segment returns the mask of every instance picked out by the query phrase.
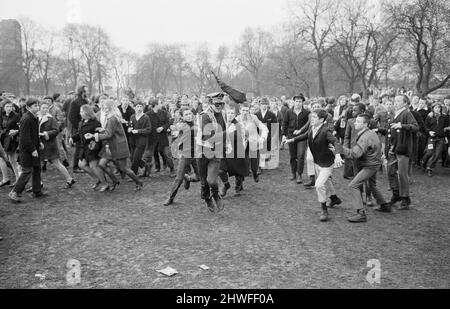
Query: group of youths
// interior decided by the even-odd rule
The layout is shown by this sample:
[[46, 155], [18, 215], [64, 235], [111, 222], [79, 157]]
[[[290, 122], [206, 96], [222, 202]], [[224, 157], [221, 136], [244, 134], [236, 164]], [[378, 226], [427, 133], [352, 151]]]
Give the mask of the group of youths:
[[[127, 175], [137, 191], [143, 190], [143, 180], [153, 172], [161, 172], [161, 159], [174, 181], [164, 205], [172, 205], [182, 184], [188, 190], [192, 182], [200, 182], [201, 196], [210, 211], [217, 212], [224, 209], [224, 198], [231, 188], [230, 177], [235, 177], [235, 195], [240, 196], [245, 178], [251, 176], [257, 184], [261, 173], [260, 158], [281, 146], [289, 148], [291, 180], [310, 189], [315, 188], [321, 210], [320, 221], [325, 222], [330, 219], [329, 210], [343, 203], [333, 187], [333, 171], [344, 165], [344, 177], [350, 181], [351, 197], [347, 202], [353, 203], [356, 213], [347, 219], [353, 223], [367, 222], [366, 208], [374, 205], [374, 199], [382, 212], [391, 212], [393, 206], [400, 202], [400, 210], [408, 210], [411, 204], [409, 184], [415, 168], [423, 169], [430, 178], [436, 165], [440, 159], [443, 167], [448, 167], [450, 161], [448, 153], [450, 97], [438, 103], [400, 93], [362, 100], [361, 96], [307, 99], [301, 94], [289, 100], [263, 97], [236, 105], [225, 92], [190, 98], [186, 95], [167, 98], [161, 96], [143, 100], [127, 96], [117, 99], [104, 95], [88, 99], [86, 87], [82, 87], [63, 100], [59, 94], [39, 100], [35, 98], [20, 99], [16, 102], [5, 97], [0, 98], [1, 121], [0, 126], [0, 167], [3, 178], [0, 187], [10, 186], [9, 199], [19, 203], [31, 177], [33, 185], [28, 189], [34, 198], [44, 198], [41, 170], [48, 164], [53, 164], [66, 181], [65, 189], [69, 189], [76, 183], [73, 174], [85, 172], [93, 179], [92, 189], [101, 192], [114, 192]], [[384, 166], [387, 170], [392, 197], [388, 203], [377, 186], [377, 176]], [[72, 174], [68, 169], [68, 145], [74, 148]], [[16, 181], [10, 181], [8, 168], [12, 169]], [[304, 183], [305, 166], [309, 181]]]

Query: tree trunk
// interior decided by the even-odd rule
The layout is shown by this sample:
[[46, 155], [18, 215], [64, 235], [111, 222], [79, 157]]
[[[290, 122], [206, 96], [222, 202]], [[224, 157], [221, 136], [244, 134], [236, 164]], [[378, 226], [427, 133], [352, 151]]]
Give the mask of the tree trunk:
[[323, 69], [324, 63], [323, 59], [319, 54], [318, 56], [318, 75], [319, 89], [319, 93], [321, 97], [326, 97], [325, 85], [323, 73]]
[[351, 78], [348, 85], [348, 92], [351, 94], [355, 93], [354, 92], [354, 82], [353, 78]]
[[28, 97], [30, 94], [30, 90], [31, 86], [30, 85], [31, 83], [29, 79], [27, 78], [26, 77], [25, 84], [25, 93]]

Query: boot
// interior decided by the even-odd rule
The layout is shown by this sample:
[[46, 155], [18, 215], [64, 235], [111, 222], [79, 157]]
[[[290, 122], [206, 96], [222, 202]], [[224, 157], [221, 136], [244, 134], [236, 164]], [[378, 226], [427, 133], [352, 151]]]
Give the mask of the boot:
[[323, 222], [327, 222], [329, 219], [328, 211], [327, 208], [326, 203], [322, 203], [321, 205], [322, 209], [322, 215], [320, 217], [320, 221]]
[[170, 198], [162, 205], [165, 206], [169, 206], [173, 204], [174, 200], [171, 198]]
[[400, 207], [399, 210], [409, 210], [411, 202], [411, 199], [408, 197], [404, 197], [403, 199], [402, 197], [402, 202]]
[[305, 188], [310, 189], [314, 188], [315, 184], [315, 176], [310, 176], [310, 182], [306, 183], [304, 186]]
[[367, 196], [366, 199], [366, 204], [368, 207], [372, 207], [374, 206], [372, 197], [371, 196]]
[[174, 168], [170, 169], [170, 172], [169, 177], [172, 178], [176, 178], [176, 174]]
[[342, 201], [335, 195], [334, 195], [330, 197], [331, 201], [330, 205], [327, 207], [331, 208], [335, 208], [334, 207], [342, 204]]
[[386, 203], [379, 206], [381, 207], [377, 209], [374, 209], [379, 212], [390, 213], [391, 211], [391, 205], [390, 203]]
[[217, 207], [217, 211], [219, 212], [224, 210], [224, 205], [225, 207], [223, 199], [219, 196], [221, 195], [218, 195], [214, 197], [215, 202]]
[[210, 197], [205, 200], [207, 205], [208, 210], [213, 213], [215, 212], [215, 204], [212, 198]]
[[402, 198], [400, 197], [398, 192], [394, 192], [392, 197], [390, 203], [392, 206], [396, 204], [398, 202], [402, 201]]
[[187, 174], [185, 174], [184, 179], [184, 186], [185, 190], [189, 190], [190, 189], [190, 185], [191, 181], [190, 176]]
[[355, 215], [348, 218], [348, 221], [352, 223], [362, 223], [367, 222], [367, 217], [364, 210], [362, 209], [360, 209]]
[[299, 175], [297, 177], [297, 184], [302, 184], [303, 182], [302, 177], [303, 176]]
[[231, 186], [228, 181], [227, 183], [225, 183], [223, 188], [221, 188], [220, 193], [220, 197], [224, 198], [226, 196], [227, 192], [231, 187]]
[[291, 181], [295, 181], [297, 178], [296, 173], [293, 173], [291, 178], [290, 179]]

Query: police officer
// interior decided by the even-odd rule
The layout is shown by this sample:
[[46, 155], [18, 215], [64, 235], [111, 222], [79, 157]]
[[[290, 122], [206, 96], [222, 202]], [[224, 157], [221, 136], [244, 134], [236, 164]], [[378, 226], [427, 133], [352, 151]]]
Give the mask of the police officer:
[[196, 155], [198, 159], [198, 165], [201, 184], [201, 198], [206, 202], [208, 209], [212, 212], [224, 210], [224, 203], [219, 193], [218, 179], [221, 160], [225, 157], [226, 149], [225, 137], [226, 131], [226, 123], [222, 112], [225, 104], [223, 93], [215, 93], [207, 96], [207, 105], [203, 112], [198, 116], [199, 126], [196, 140], [197, 148]]

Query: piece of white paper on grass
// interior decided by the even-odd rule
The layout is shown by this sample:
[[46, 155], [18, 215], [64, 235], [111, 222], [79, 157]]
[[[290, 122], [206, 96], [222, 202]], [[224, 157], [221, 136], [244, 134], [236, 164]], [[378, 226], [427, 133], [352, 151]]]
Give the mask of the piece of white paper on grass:
[[156, 271], [167, 276], [171, 277], [176, 275], [177, 273], [178, 275], [178, 271], [170, 267], [165, 267], [167, 268], [160, 270], [158, 270]]

